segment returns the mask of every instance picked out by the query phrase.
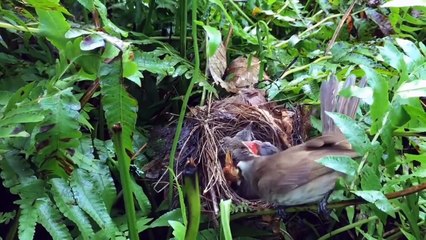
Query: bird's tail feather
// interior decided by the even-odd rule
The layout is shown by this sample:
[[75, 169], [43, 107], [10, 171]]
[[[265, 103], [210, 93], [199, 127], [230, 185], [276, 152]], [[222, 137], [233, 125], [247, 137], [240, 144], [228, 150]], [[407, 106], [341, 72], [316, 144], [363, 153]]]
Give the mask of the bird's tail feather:
[[[341, 132], [336, 126], [333, 121], [325, 112], [338, 112], [346, 115], [352, 118], [355, 118], [356, 111], [358, 107], [360, 99], [356, 97], [352, 97], [348, 98], [337, 95], [341, 89], [339, 86], [339, 82], [335, 75], [331, 75], [329, 79], [322, 83], [320, 91], [321, 109], [321, 115], [323, 131], [323, 135]], [[350, 75], [343, 84], [343, 88], [347, 88], [353, 85], [355, 85], [356, 79], [355, 75]], [[366, 83], [366, 79], [365, 77], [360, 80], [359, 87], [364, 87]]]

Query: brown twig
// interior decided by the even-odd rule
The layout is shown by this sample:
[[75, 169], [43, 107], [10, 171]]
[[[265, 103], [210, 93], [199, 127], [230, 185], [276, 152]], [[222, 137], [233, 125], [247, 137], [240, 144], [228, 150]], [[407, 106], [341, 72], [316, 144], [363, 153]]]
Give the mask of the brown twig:
[[134, 154], [133, 155], [131, 158], [131, 162], [132, 161], [147, 147], [147, 143], [145, 143], [142, 147], [138, 149], [138, 151]]
[[84, 107], [87, 103], [92, 97], [96, 91], [99, 87], [100, 86], [100, 82], [99, 79], [96, 79], [86, 91], [80, 100], [81, 109], [85, 108]]
[[349, 16], [353, 9], [355, 4], [356, 4], [357, 0], [353, 0], [352, 4], [350, 6], [345, 13], [338, 25], [334, 33], [332, 38], [329, 43], [326, 49], [325, 54], [327, 54], [330, 50], [334, 44], [336, 40], [338, 35], [339, 35], [341, 29], [346, 20]]

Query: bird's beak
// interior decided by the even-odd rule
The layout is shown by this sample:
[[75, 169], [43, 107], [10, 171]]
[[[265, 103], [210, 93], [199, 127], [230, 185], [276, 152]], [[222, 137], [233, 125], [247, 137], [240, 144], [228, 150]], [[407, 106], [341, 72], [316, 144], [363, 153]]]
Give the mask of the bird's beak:
[[259, 146], [256, 142], [252, 141], [243, 141], [242, 143], [246, 146], [251, 153], [255, 155], [259, 155]]

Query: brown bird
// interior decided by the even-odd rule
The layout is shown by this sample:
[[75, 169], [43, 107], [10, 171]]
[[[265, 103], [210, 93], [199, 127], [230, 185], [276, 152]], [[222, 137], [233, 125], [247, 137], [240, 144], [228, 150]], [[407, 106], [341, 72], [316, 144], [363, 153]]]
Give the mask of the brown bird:
[[[255, 155], [260, 156], [267, 156], [272, 155], [279, 152], [278, 148], [269, 142], [264, 142], [257, 140], [252, 140], [254, 141], [243, 142], [244, 147], [238, 151], [237, 159], [243, 160], [251, 157]], [[247, 199], [256, 199], [260, 198], [257, 191], [251, 187], [253, 184], [243, 177], [241, 177], [241, 171], [240, 174], [240, 179], [238, 183], [238, 187], [236, 191], [239, 195]]]
[[[291, 147], [284, 151], [268, 156], [258, 156], [263, 147], [254, 141], [244, 142], [250, 153], [250, 157], [246, 158], [237, 164], [245, 181], [249, 182], [250, 191], [257, 194], [261, 198], [272, 204], [280, 206], [289, 206], [317, 202], [321, 201], [320, 208], [322, 212], [327, 211], [325, 204], [329, 195], [334, 188], [336, 181], [342, 174], [315, 162], [320, 158], [328, 156], [348, 156], [353, 158], [359, 156], [357, 154], [326, 112], [339, 112], [354, 118], [357, 107], [359, 103], [359, 99], [355, 98], [348, 99], [337, 96], [338, 89], [338, 80], [332, 75], [329, 80], [323, 83], [321, 87], [321, 114], [323, 129], [322, 136], [309, 140], [303, 144]], [[345, 87], [355, 84], [355, 77], [349, 76], [345, 83]], [[360, 85], [365, 85], [365, 79], [362, 79]]]

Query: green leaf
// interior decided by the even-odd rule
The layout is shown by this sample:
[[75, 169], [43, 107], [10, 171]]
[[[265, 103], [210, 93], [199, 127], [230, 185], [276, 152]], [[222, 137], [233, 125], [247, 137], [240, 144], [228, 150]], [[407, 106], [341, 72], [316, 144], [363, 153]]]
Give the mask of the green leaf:
[[54, 206], [52, 201], [48, 198], [40, 198], [36, 200], [35, 206], [39, 212], [38, 220], [41, 224], [49, 233], [53, 239], [73, 239], [68, 229], [61, 218], [61, 215], [57, 208]]
[[128, 37], [128, 33], [115, 25], [108, 17], [108, 14], [107, 9], [103, 3], [99, 0], [93, 0], [93, 2], [95, 6], [98, 11], [100, 17], [101, 17], [104, 29], [110, 34], [119, 34], [124, 37]]
[[353, 193], [367, 201], [374, 204], [377, 208], [384, 212], [393, 217], [395, 217], [395, 210], [394, 208], [386, 197], [382, 192], [378, 191], [366, 190], [368, 191], [352, 191]]
[[423, 59], [424, 59], [420, 51], [413, 42], [412, 42], [408, 40], [397, 38], [396, 41], [398, 45], [402, 48], [406, 55], [412, 59], [414, 61], [419, 61]]
[[33, 199], [28, 199], [24, 200], [21, 200], [17, 202], [15, 202], [20, 204], [21, 212], [19, 219], [18, 235], [19, 239], [26, 240], [30, 240], [34, 239], [35, 229], [39, 213], [38, 209], [34, 207], [33, 203]]
[[73, 194], [71, 188], [67, 182], [63, 179], [59, 178], [54, 178], [50, 180], [52, 185], [52, 189], [53, 197], [55, 201], [56, 205], [59, 209], [64, 215], [66, 217], [76, 224], [78, 228], [82, 235], [83, 239], [88, 239], [93, 237], [94, 233], [93, 229], [91, 225], [90, 221], [85, 213], [77, 204]]
[[413, 0], [409, 1], [403, 0], [392, 0], [383, 4], [381, 7], [406, 7], [421, 6], [426, 7], [426, 0]]
[[99, 197], [101, 194], [100, 190], [94, 182], [93, 177], [87, 172], [83, 170], [79, 169], [75, 169], [71, 175], [70, 184], [76, 201], [79, 207], [85, 211], [100, 227], [101, 229], [105, 229], [109, 234], [113, 234], [118, 230], [111, 218], [104, 201]]
[[181, 222], [182, 220], [182, 214], [180, 208], [177, 208], [165, 213], [150, 224], [150, 228], [161, 227], [170, 226], [169, 223], [170, 220], [174, 221], [178, 221]]
[[135, 182], [134, 178], [132, 178], [130, 187], [132, 192], [133, 192], [134, 196], [143, 215], [147, 215], [150, 213], [151, 209], [151, 204], [148, 198], [144, 192], [142, 187]]
[[107, 122], [108, 128], [111, 129], [115, 124], [120, 123], [122, 127], [122, 135], [124, 148], [132, 152], [132, 141], [131, 137], [135, 128], [136, 120], [136, 115], [138, 107], [136, 100], [128, 93], [122, 84], [121, 65], [117, 62], [109, 64], [103, 64], [101, 67], [101, 84], [102, 102]]
[[80, 47], [82, 51], [88, 51], [93, 50], [97, 48], [103, 47], [105, 46], [105, 42], [103, 38], [100, 36], [96, 34], [91, 34], [93, 35], [86, 36], [80, 43]]
[[426, 96], [426, 80], [413, 80], [415, 81], [405, 82], [400, 86], [396, 92], [401, 98], [405, 98], [422, 97]]
[[222, 41], [221, 34], [221, 32], [217, 29], [213, 27], [209, 26], [203, 26], [204, 30], [206, 31], [207, 37], [207, 49], [208, 57], [212, 57], [216, 52], [220, 45]]
[[326, 156], [328, 157], [324, 157], [317, 160], [316, 161], [327, 167], [346, 174], [352, 177], [356, 174], [359, 164], [348, 156]]
[[362, 190], [380, 190], [382, 186], [381, 187], [380, 178], [378, 174], [376, 169], [370, 166], [364, 166], [363, 170], [361, 174], [361, 184]]
[[72, 28], [68, 30], [65, 34], [65, 38], [69, 39], [76, 38], [83, 35], [89, 35], [90, 33], [90, 32], [83, 29]]
[[7, 127], [0, 127], [0, 138], [4, 138], [19, 137], [29, 137], [30, 135], [30, 134], [20, 127], [9, 126]]
[[225, 239], [226, 240], [231, 240], [233, 239], [232, 236], [230, 224], [230, 215], [231, 205], [231, 201], [230, 199], [226, 200], [221, 199], [220, 204], [220, 216], [221, 226], [221, 230]]
[[361, 88], [357, 86], [352, 86], [354, 85], [350, 86], [350, 87], [342, 89], [339, 93], [339, 95], [343, 96], [348, 98], [353, 96], [364, 100], [367, 104], [371, 105], [373, 102], [373, 92], [372, 88], [368, 87], [365, 87]]
[[365, 73], [368, 81], [368, 83], [373, 90], [373, 102], [371, 106], [371, 116], [373, 121], [371, 128], [371, 133], [374, 134], [382, 127], [382, 121], [384, 116], [389, 109], [388, 84], [385, 80], [372, 69], [366, 66], [360, 66]]
[[70, 16], [72, 15], [64, 8], [64, 7], [59, 4], [59, 0], [46, 0], [42, 1], [34, 0], [26, 0], [26, 4], [27, 3], [33, 6], [34, 8], [49, 11], [54, 12], [58, 11], [66, 14]]
[[57, 11], [52, 11], [37, 9], [37, 14], [39, 17], [39, 23], [40, 21], [39, 29], [41, 34], [47, 37], [47, 38], [54, 46], [60, 50], [64, 50], [68, 39], [65, 38], [65, 33], [70, 29], [70, 25], [68, 23], [65, 19], [62, 13]]
[[134, 61], [133, 57], [133, 53], [130, 49], [126, 49], [126, 50], [123, 54], [123, 77], [124, 77], [130, 80], [140, 87], [141, 87], [141, 81], [140, 79], [144, 77], [143, 76], [141, 72], [139, 72], [137, 63]]
[[60, 154], [61, 154], [61, 150], [66, 151], [70, 149], [74, 149], [80, 145], [78, 140], [81, 136], [83, 134], [79, 131], [80, 127], [78, 123], [80, 106], [79, 102], [75, 97], [70, 88], [61, 91], [46, 93], [47, 94], [39, 99], [40, 108], [48, 112], [44, 121], [40, 125], [40, 131], [36, 136], [38, 153], [37, 158], [37, 162], [46, 162], [46, 157], [51, 158]]
[[[406, 69], [406, 65], [403, 58], [404, 56], [394, 44], [389, 40], [388, 39], [385, 43], [384, 47], [378, 47], [380, 54], [383, 58], [387, 64], [388, 64], [399, 71], [399, 72], [403, 72], [404, 69]], [[365, 71], [367, 70], [363, 68], [364, 72]]]
[[173, 236], [178, 240], [183, 240], [185, 239], [185, 235], [186, 229], [184, 225], [180, 222], [171, 220], [169, 220], [169, 224], [173, 229]]
[[327, 112], [327, 115], [331, 117], [336, 125], [338, 126], [341, 131], [345, 136], [357, 153], [358, 152], [362, 157], [370, 149], [371, 145], [370, 141], [363, 128], [360, 127], [355, 120], [346, 115], [340, 113], [332, 112]]
[[[99, 191], [102, 198], [108, 211], [109, 212], [110, 212], [116, 200], [117, 196], [117, 190], [115, 186], [114, 180], [111, 175], [110, 169], [108, 167], [105, 162], [99, 162], [98, 165], [98, 170], [95, 172], [91, 172], [91, 174], [95, 188]], [[93, 161], [97, 161], [95, 160], [93, 159]]]
[[93, 11], [94, 7], [94, 0], [77, 0], [80, 4], [84, 6], [87, 10], [92, 11]]

